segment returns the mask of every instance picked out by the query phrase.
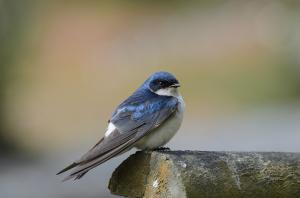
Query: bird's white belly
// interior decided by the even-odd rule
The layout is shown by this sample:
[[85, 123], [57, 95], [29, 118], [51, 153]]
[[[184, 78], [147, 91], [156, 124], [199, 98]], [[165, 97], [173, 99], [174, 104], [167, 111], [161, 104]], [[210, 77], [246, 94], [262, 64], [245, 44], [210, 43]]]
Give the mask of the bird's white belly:
[[173, 137], [180, 127], [181, 124], [183, 119], [184, 108], [185, 106], [181, 96], [179, 99], [179, 103], [177, 111], [174, 116], [165, 121], [161, 126], [156, 129], [152, 131], [146, 136], [136, 143], [135, 146], [136, 148], [144, 150], [145, 149], [154, 149], [160, 147], [164, 145]]

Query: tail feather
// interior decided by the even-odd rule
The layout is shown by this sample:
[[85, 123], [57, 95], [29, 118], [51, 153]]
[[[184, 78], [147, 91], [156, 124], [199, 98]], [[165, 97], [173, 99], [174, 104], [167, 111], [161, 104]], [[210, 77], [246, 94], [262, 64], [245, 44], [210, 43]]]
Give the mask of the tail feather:
[[74, 168], [75, 167], [79, 165], [80, 164], [73, 162], [75, 163], [73, 163], [60, 171], [55, 175], [58, 175], [67, 171]]
[[73, 180], [77, 180], [82, 178], [88, 171], [86, 171], [79, 174], [75, 175], [70, 175], [66, 177], [61, 181], [64, 182], [73, 178], [75, 179]]
[[127, 149], [131, 142], [127, 142], [127, 143], [116, 148], [89, 162], [82, 164], [78, 164], [76, 168], [70, 173], [70, 175], [63, 179], [65, 180], [62, 181], [66, 181], [71, 179], [74, 178], [74, 180], [80, 179], [82, 177], [90, 170], [103, 163], [115, 156], [121, 153], [126, 149]]
[[139, 129], [145, 125], [143, 123], [142, 125], [136, 128], [129, 133], [122, 136], [122, 137], [118, 138], [119, 142], [113, 142], [109, 141], [110, 146], [103, 150], [99, 151], [100, 145], [103, 140], [102, 140], [79, 160], [75, 162], [59, 172], [59, 173], [56, 174], [60, 174], [67, 171], [71, 169], [73, 169], [69, 175], [65, 178], [62, 180], [65, 181], [74, 178], [74, 180], [79, 179], [85, 175], [88, 171], [103, 163], [112, 158], [120, 154], [130, 147], [143, 136], [139, 135], [140, 136], [135, 137]]

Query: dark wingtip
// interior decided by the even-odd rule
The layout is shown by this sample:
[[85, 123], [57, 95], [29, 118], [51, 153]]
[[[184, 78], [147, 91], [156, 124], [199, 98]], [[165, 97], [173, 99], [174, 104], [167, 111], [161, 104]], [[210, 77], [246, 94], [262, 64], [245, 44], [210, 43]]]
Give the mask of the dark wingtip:
[[77, 166], [79, 164], [75, 163], [72, 163], [72, 164], [63, 169], [56, 174], [57, 175], [58, 175], [71, 169]]
[[63, 182], [67, 181], [73, 178], [73, 176], [69, 176], [65, 177], [62, 181]]
[[62, 181], [63, 182], [73, 179], [74, 179], [74, 181], [81, 179], [87, 172], [87, 171], [82, 173], [76, 174], [71, 174], [65, 177]]

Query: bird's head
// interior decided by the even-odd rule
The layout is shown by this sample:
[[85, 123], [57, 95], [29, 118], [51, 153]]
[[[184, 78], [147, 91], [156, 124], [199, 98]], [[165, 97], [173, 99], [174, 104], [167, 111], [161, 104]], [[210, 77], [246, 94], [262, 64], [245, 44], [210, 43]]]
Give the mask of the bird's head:
[[148, 88], [153, 92], [159, 95], [170, 96], [176, 96], [178, 95], [177, 88], [181, 86], [175, 76], [167, 72], [156, 72], [149, 77], [145, 84], [147, 85], [147, 89]]

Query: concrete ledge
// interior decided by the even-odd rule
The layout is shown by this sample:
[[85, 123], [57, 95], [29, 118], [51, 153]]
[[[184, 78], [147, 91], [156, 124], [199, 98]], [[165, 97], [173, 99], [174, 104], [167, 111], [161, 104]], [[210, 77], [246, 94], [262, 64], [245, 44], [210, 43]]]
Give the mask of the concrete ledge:
[[190, 198], [213, 197], [282, 197], [289, 198], [300, 197], [300, 153], [250, 152], [211, 152], [189, 151], [139, 151], [132, 155], [121, 164], [113, 173], [109, 183], [109, 188], [112, 194], [128, 197], [140, 197], [151, 198], [159, 197], [182, 198], [186, 197]]

